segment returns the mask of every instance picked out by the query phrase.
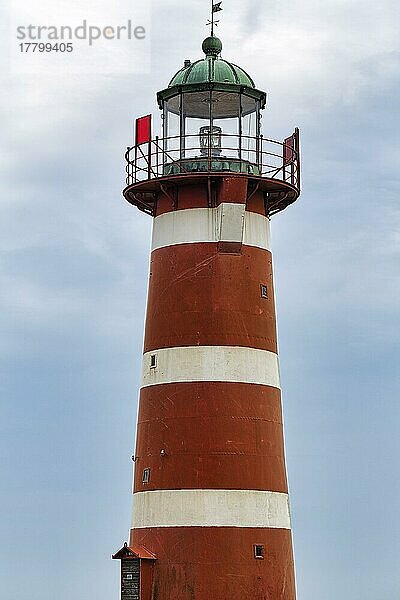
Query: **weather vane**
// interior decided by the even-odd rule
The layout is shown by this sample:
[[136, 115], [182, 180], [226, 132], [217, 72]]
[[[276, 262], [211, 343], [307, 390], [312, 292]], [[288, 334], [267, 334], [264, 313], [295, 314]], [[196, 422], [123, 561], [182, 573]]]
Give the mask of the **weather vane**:
[[211, 26], [211, 36], [214, 36], [214, 27], [218, 25], [219, 21], [219, 20], [215, 21], [215, 13], [219, 12], [223, 10], [222, 5], [222, 0], [217, 2], [214, 1], [216, 0], [211, 0], [211, 17], [212, 18], [207, 21], [207, 26]]

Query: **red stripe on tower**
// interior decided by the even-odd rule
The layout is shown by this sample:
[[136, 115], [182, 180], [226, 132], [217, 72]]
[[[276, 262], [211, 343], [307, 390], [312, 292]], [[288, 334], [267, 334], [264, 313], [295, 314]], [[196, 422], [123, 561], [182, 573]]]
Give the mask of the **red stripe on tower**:
[[[123, 192], [128, 201], [153, 216], [153, 235], [137, 435], [132, 520], [129, 544], [114, 556], [122, 561], [121, 600], [216, 600], [252, 598], [259, 600], [296, 600], [288, 490], [285, 461], [269, 217], [298, 199], [298, 144], [266, 142], [261, 136], [260, 115], [267, 99], [243, 70], [220, 59], [221, 42], [213, 36], [204, 42], [205, 59], [196, 63], [187, 62], [158, 98], [163, 114], [163, 137], [150, 142], [148, 155], [127, 151], [128, 186]], [[193, 134], [193, 127], [200, 125], [200, 139]], [[243, 135], [245, 122], [250, 135]]]

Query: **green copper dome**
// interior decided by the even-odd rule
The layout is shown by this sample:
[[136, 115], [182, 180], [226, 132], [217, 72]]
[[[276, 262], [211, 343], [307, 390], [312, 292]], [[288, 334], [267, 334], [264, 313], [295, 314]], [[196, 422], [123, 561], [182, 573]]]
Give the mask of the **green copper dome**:
[[222, 42], [216, 37], [210, 37], [203, 41], [203, 51], [207, 54], [205, 58], [192, 63], [190, 61], [186, 61], [184, 66], [171, 80], [168, 87], [195, 84], [201, 84], [214, 83], [239, 85], [251, 88], [255, 88], [254, 80], [242, 69], [234, 64], [219, 58], [222, 48]]
[[210, 36], [204, 40], [202, 47], [205, 54], [204, 58], [193, 62], [186, 60], [183, 67], [174, 76], [166, 89], [158, 92], [157, 97], [160, 110], [168, 103], [168, 111], [178, 115], [181, 110], [180, 97], [185, 94], [185, 115], [191, 117], [205, 118], [209, 113], [207, 106], [209, 97], [203, 95], [209, 92], [224, 94], [224, 96], [215, 96], [216, 104], [213, 110], [215, 118], [228, 118], [237, 114], [238, 108], [238, 99], [234, 96], [240, 94], [242, 99], [242, 107], [244, 116], [256, 111], [256, 102], [262, 110], [266, 103], [266, 94], [256, 88], [253, 80], [242, 68], [221, 58], [222, 42], [216, 36]]

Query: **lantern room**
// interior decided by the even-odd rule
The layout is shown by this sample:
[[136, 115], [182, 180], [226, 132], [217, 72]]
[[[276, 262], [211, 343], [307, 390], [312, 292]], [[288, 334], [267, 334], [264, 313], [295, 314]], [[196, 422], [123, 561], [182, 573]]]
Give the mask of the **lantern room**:
[[187, 172], [199, 172], [211, 170], [218, 170], [254, 174], [259, 174], [261, 122], [261, 112], [266, 104], [266, 94], [256, 89], [253, 80], [243, 69], [221, 58], [222, 43], [217, 37], [211, 36], [204, 40], [202, 47], [206, 58], [193, 62], [186, 60], [182, 69], [177, 72], [166, 89], [158, 93], [157, 97], [159, 106], [162, 112], [163, 136], [163, 151], [166, 157], [164, 175], [170, 175], [182, 172], [182, 167]]
[[[150, 215], [155, 215], [159, 192], [166, 194], [168, 185], [176, 189], [200, 179], [204, 180], [210, 189], [223, 178], [231, 176], [246, 178], [249, 184], [250, 195], [256, 190], [264, 194], [268, 215], [281, 211], [298, 198], [300, 191], [300, 178], [299, 133], [297, 129], [282, 141], [277, 141], [267, 138], [262, 130], [262, 113], [267, 101], [266, 93], [257, 89], [253, 80], [245, 70], [221, 57], [222, 43], [219, 38], [212, 35], [204, 40], [202, 47], [205, 57], [195, 61], [185, 60], [183, 66], [173, 77], [168, 86], [156, 95], [161, 114], [161, 130], [152, 134], [154, 120], [151, 115], [136, 119], [136, 143], [127, 149], [125, 156], [127, 177], [124, 195], [129, 202]], [[210, 197], [209, 204], [214, 203], [209, 192]]]

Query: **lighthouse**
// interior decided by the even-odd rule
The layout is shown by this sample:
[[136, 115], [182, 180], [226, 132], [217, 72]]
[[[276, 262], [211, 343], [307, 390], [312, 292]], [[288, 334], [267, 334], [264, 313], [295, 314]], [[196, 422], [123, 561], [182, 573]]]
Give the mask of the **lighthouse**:
[[113, 557], [121, 562], [121, 600], [295, 600], [296, 594], [288, 488], [285, 461], [270, 231], [270, 218], [296, 201], [300, 193], [299, 130], [277, 142], [262, 127], [262, 115], [268, 99], [245, 70], [221, 57], [222, 42], [213, 34], [203, 41], [201, 59], [186, 60], [165, 89], [156, 94], [163, 124], [157, 129], [150, 115], [137, 119], [135, 145], [127, 150], [125, 199], [152, 218], [153, 226], [148, 297], [134, 467], [133, 508], [129, 539]]

